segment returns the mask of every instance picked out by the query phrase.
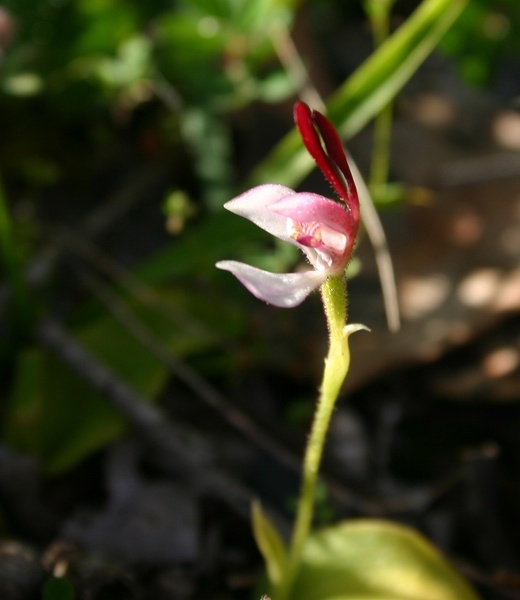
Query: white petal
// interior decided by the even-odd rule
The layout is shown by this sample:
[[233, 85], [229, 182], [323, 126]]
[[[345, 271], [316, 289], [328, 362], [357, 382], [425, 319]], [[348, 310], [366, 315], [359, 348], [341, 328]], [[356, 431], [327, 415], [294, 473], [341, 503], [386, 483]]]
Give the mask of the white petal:
[[253, 188], [247, 191], [225, 204], [224, 207], [230, 211], [249, 220], [269, 233], [285, 241], [295, 242], [287, 235], [287, 217], [271, 210], [270, 206], [285, 197], [295, 195], [294, 191], [287, 187], [275, 184], [265, 184]]
[[217, 268], [229, 271], [238, 278], [241, 283], [256, 297], [272, 305], [284, 308], [291, 308], [298, 305], [314, 290], [324, 283], [329, 275], [327, 271], [316, 271], [312, 270], [298, 273], [277, 274], [265, 271], [249, 265], [235, 261], [227, 260], [216, 263]]

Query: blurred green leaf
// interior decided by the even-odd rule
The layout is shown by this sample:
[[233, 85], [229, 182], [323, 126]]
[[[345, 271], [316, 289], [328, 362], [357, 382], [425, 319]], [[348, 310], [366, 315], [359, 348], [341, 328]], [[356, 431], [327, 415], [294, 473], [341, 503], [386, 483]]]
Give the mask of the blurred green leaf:
[[490, 83], [502, 70], [509, 60], [515, 60], [520, 50], [520, 40], [518, 33], [520, 26], [520, 3], [516, 0], [500, 0], [500, 2], [491, 2], [487, 0], [472, 0], [463, 14], [456, 28], [448, 32], [442, 41], [441, 48], [457, 61], [461, 73], [465, 80], [475, 85], [485, 85]]
[[78, 34], [73, 43], [75, 55], [95, 54], [114, 54], [119, 46], [128, 39], [134, 36], [135, 32], [139, 30], [141, 21], [138, 7], [133, 3], [126, 3], [123, 10], [121, 0], [78, 0], [75, 7], [77, 11], [75, 19], [78, 26]]
[[230, 198], [232, 173], [231, 164], [231, 146], [229, 130], [223, 125], [222, 120], [207, 111], [197, 108], [193, 108], [184, 112], [180, 121], [181, 130], [187, 146], [191, 149], [194, 160], [194, 164], [202, 190], [204, 202], [210, 209], [220, 208], [224, 202]]
[[44, 89], [44, 83], [42, 78], [38, 74], [30, 72], [26, 72], [24, 73], [17, 73], [9, 77], [9, 76], [5, 78], [2, 84], [3, 91], [14, 96], [27, 97], [39, 94]]
[[256, 34], [261, 38], [265, 38], [269, 33], [270, 26], [272, 22], [284, 21], [287, 26], [298, 0], [188, 0], [184, 2], [185, 9], [200, 18], [211, 17], [216, 18], [225, 29], [249, 35]]
[[[271, 81], [264, 71], [264, 67], [274, 54], [271, 36], [273, 29], [281, 24], [288, 27], [293, 17], [295, 1], [291, 0], [242, 0], [230, 1], [197, 0], [193, 2], [180, 2], [177, 11], [160, 15], [155, 22], [154, 35], [158, 68], [180, 94], [192, 103], [219, 111], [239, 106], [259, 98], [281, 98], [288, 89], [281, 77]], [[270, 64], [267, 70], [272, 71]]]
[[257, 95], [259, 99], [263, 100], [264, 102], [271, 103], [279, 102], [285, 99], [290, 95], [295, 93], [296, 91], [294, 82], [286, 71], [275, 71], [263, 79], [259, 79], [256, 84], [258, 89]]
[[226, 43], [226, 38], [219, 26], [211, 27], [206, 23], [206, 29], [193, 18], [173, 13], [164, 15], [156, 21], [154, 28], [154, 36], [156, 40], [155, 58], [158, 69], [168, 79], [175, 90], [190, 103], [195, 102], [205, 105], [214, 103], [217, 97], [231, 95], [234, 88], [222, 68]]
[[[43, 350], [29, 349], [21, 354], [2, 430], [2, 440], [15, 448], [39, 456], [48, 472], [59, 473], [69, 468], [117, 437], [125, 430], [126, 421], [101, 393], [89, 387], [81, 375], [62, 362], [54, 353]], [[161, 301], [178, 309], [178, 323], [155, 308], [142, 306], [135, 299], [130, 301], [130, 307], [136, 315], [175, 356], [183, 357], [206, 351], [213, 346], [222, 331], [235, 329], [234, 323], [239, 316], [224, 307], [217, 312], [208, 302], [206, 294], [186, 289], [180, 289], [160, 293]], [[153, 399], [165, 383], [169, 373], [168, 368], [145, 346], [110, 314], [104, 312], [100, 315], [95, 314], [74, 329], [74, 338], [90, 353], [146, 399]], [[206, 323], [206, 327], [195, 327], [189, 324], [201, 313], [200, 323]]]
[[298, 600], [369, 600], [477, 600], [477, 595], [455, 571], [441, 554], [423, 537], [409, 528], [388, 522], [376, 520], [359, 520], [342, 523], [311, 534], [305, 548], [301, 566], [291, 597]]
[[39, 457], [48, 473], [57, 473], [67, 469], [98, 449], [124, 431], [124, 421], [102, 396], [87, 386], [79, 375], [49, 352], [30, 349], [19, 357], [13, 391], [10, 398], [2, 432], [2, 440], [12, 447]]
[[116, 58], [106, 59], [98, 62], [97, 68], [99, 76], [108, 86], [116, 88], [129, 85], [146, 76], [150, 70], [150, 62], [151, 46], [149, 41], [143, 36], [134, 36], [121, 44]]
[[211, 214], [211, 218], [203, 219], [189, 226], [168, 246], [163, 249], [148, 260], [139, 268], [138, 275], [149, 284], [153, 285], [187, 277], [206, 277], [210, 274], [215, 274], [215, 263], [223, 257], [232, 257], [242, 252], [244, 248], [263, 243], [271, 243], [270, 236], [257, 227], [244, 219], [240, 219], [225, 210]]

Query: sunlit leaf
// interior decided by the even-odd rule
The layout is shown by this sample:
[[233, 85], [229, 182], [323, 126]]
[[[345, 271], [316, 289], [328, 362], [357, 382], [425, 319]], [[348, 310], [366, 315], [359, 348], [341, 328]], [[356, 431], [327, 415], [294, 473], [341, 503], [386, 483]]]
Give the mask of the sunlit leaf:
[[292, 598], [299, 600], [355, 600], [360, 599], [387, 600], [477, 600], [477, 595], [439, 552], [423, 537], [411, 529], [390, 522], [375, 520], [358, 520], [343, 523], [314, 533], [309, 538], [304, 551], [302, 565], [296, 580]]

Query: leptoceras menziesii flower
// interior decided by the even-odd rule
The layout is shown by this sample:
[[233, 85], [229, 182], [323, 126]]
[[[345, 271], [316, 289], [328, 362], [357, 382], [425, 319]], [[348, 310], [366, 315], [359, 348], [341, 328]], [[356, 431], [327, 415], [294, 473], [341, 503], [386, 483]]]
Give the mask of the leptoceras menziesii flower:
[[306, 147], [337, 194], [340, 201], [333, 200], [314, 193], [306, 192], [298, 193], [289, 188], [274, 184], [261, 185], [246, 192], [225, 204], [226, 209], [251, 221], [269, 233], [300, 248], [314, 269], [301, 272], [278, 274], [265, 271], [244, 263], [230, 260], [221, 261], [216, 264], [218, 268], [230, 271], [253, 295], [275, 306], [289, 308], [299, 305], [311, 292], [321, 286], [329, 277], [339, 275], [344, 271], [351, 257], [359, 223], [359, 202], [354, 182], [341, 141], [333, 126], [327, 118], [317, 111], [313, 111], [305, 104], [299, 101], [294, 108], [294, 119]]

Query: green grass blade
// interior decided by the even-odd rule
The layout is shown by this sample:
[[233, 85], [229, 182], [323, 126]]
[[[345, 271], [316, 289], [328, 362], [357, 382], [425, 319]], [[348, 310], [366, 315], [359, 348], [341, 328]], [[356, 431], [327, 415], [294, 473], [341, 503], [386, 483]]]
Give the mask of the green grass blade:
[[[327, 103], [329, 116], [344, 137], [348, 138], [353, 136], [373, 118], [402, 88], [436, 46], [467, 4], [469, 0], [424, 0], [408, 20], [357, 69], [345, 82]], [[293, 129], [257, 167], [252, 175], [250, 184], [274, 182], [291, 187], [296, 187], [312, 168], [313, 164], [306, 152], [297, 132]]]

